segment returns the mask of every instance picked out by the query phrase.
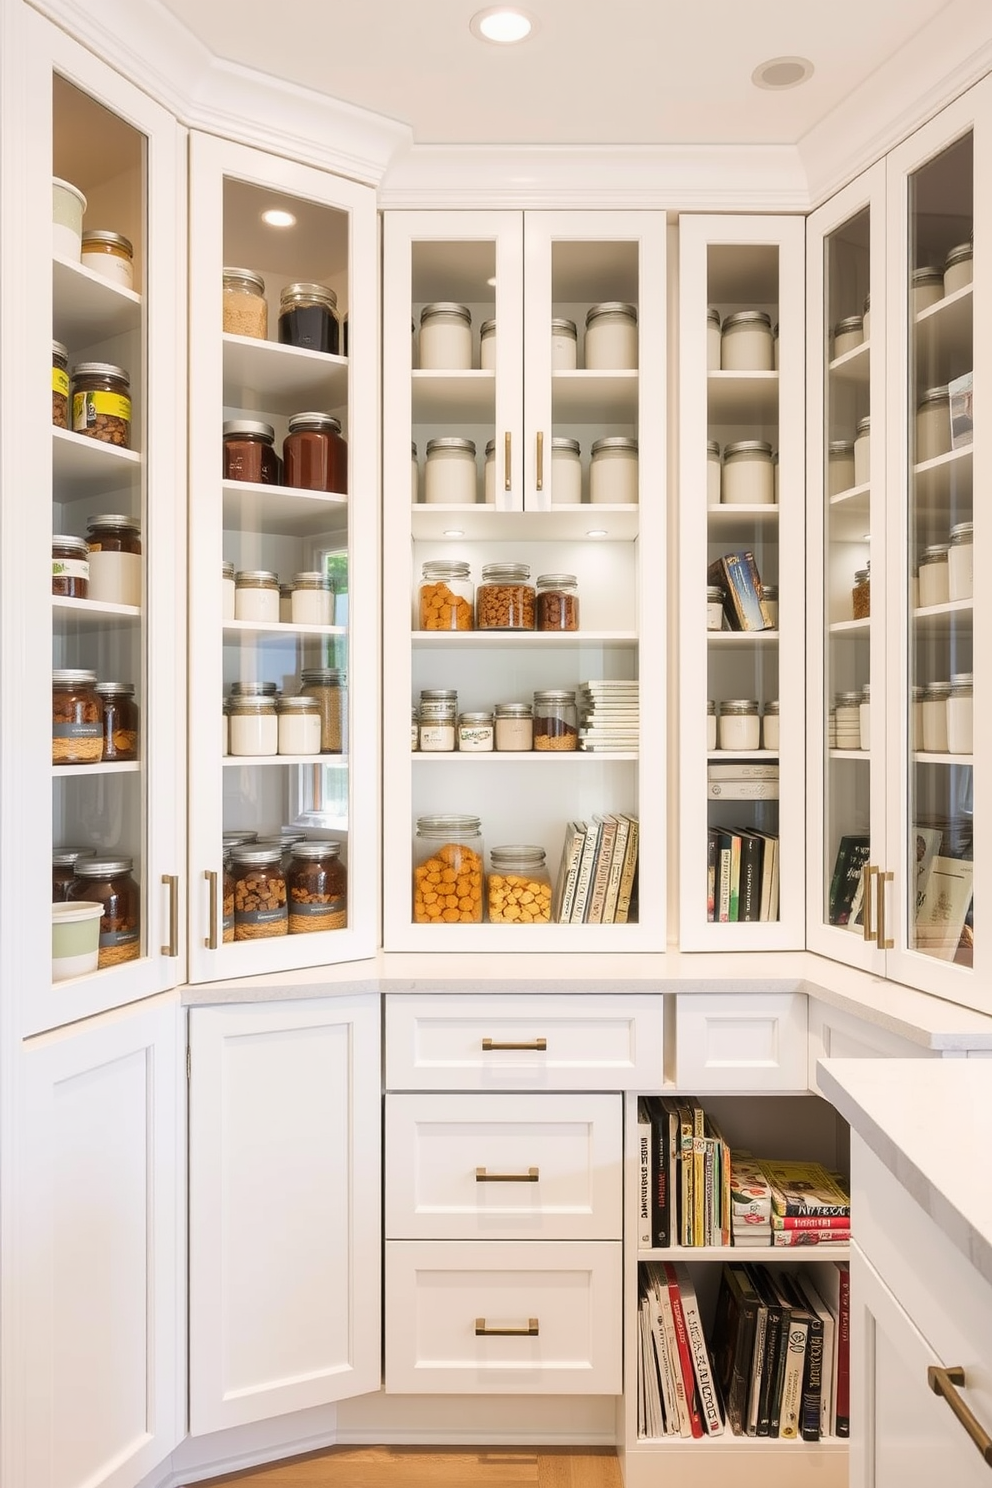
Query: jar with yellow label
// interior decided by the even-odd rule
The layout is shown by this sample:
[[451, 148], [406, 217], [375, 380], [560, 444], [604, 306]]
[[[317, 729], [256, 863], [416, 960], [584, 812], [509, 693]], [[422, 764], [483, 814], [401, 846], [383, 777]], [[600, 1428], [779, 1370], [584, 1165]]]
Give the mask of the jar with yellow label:
[[53, 340], [52, 345], [52, 423], [55, 428], [67, 429], [69, 422], [68, 410], [70, 386], [68, 371], [68, 350], [63, 344]]
[[115, 365], [101, 362], [85, 362], [75, 365], [72, 374], [72, 406], [71, 423], [72, 431], [122, 448], [130, 448], [131, 422], [130, 380], [127, 371]]

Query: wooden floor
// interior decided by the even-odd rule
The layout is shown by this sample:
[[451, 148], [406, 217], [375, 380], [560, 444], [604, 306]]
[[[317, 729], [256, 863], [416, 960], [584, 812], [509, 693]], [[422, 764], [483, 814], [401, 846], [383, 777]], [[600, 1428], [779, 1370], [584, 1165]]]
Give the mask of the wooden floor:
[[621, 1488], [621, 1477], [616, 1455], [608, 1449], [586, 1451], [517, 1449], [467, 1450], [408, 1447], [342, 1447], [211, 1481], [216, 1484], [238, 1484], [248, 1488], [475, 1488], [599, 1488]]

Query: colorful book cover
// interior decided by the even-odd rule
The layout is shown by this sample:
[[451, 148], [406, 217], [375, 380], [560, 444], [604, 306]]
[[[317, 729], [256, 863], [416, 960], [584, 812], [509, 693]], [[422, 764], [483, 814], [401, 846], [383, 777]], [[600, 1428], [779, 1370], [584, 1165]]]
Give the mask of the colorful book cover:
[[760, 1158], [760, 1166], [771, 1184], [772, 1212], [787, 1216], [824, 1214], [829, 1216], [850, 1215], [850, 1196], [821, 1164], [817, 1162]]

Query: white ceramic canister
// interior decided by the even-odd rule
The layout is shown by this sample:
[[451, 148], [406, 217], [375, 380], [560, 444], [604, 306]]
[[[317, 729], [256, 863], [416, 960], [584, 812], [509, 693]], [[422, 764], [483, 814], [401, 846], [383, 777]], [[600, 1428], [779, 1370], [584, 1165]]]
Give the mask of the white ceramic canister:
[[946, 753], [948, 749], [947, 720], [948, 703], [951, 690], [951, 682], [932, 682], [924, 687], [922, 706], [922, 745], [924, 752]]
[[294, 574], [291, 604], [291, 623], [298, 625], [309, 624], [327, 626], [333, 624], [333, 611], [334, 599], [330, 577], [318, 571], [307, 571]]
[[722, 477], [722, 503], [754, 505], [774, 504], [774, 475], [771, 444], [760, 440], [743, 440], [727, 444], [724, 449]]
[[970, 241], [952, 247], [948, 253], [945, 261], [943, 279], [943, 290], [945, 297], [971, 284], [973, 280], [973, 246]]
[[769, 619], [771, 628], [777, 629], [779, 622], [779, 594], [778, 585], [762, 582], [762, 596]]
[[714, 751], [717, 746], [717, 721], [715, 700], [709, 699], [707, 703], [706, 728], [706, 751]]
[[427, 504], [475, 504], [477, 500], [476, 446], [473, 440], [459, 437], [439, 437], [428, 441], [424, 473], [424, 499]]
[[231, 696], [228, 705], [231, 756], [275, 756], [278, 752], [278, 723], [275, 698], [269, 696]]
[[580, 504], [582, 497], [582, 474], [579, 442], [573, 439], [554, 435], [551, 442], [551, 495], [553, 505], [570, 504]]
[[707, 442], [707, 504], [711, 506], [719, 505], [721, 501], [722, 479], [722, 466], [720, 446], [716, 440]]
[[859, 420], [856, 426], [856, 435], [853, 448], [854, 466], [854, 477], [853, 484], [859, 486], [867, 484], [870, 479], [870, 416], [865, 416]]
[[968, 673], [952, 674], [950, 695], [947, 702], [947, 749], [950, 754], [972, 755], [973, 751], [973, 673]]
[[420, 476], [417, 447], [416, 443], [412, 443], [411, 488], [411, 498], [413, 504], [417, 504], [420, 496]]
[[921, 463], [949, 453], [952, 447], [950, 417], [950, 403], [948, 387], [944, 385], [930, 388], [925, 391], [917, 410], [915, 423], [916, 435], [916, 462]]
[[552, 371], [573, 371], [577, 369], [577, 328], [575, 322], [565, 318], [553, 318], [551, 324], [551, 363]]
[[624, 436], [608, 436], [594, 442], [591, 451], [590, 478], [590, 503], [595, 504], [636, 504], [638, 500], [638, 445], [636, 439]]
[[961, 522], [951, 527], [948, 555], [948, 600], [953, 601], [973, 599], [973, 522]]
[[859, 315], [842, 318], [835, 326], [833, 334], [833, 359], [839, 358], [862, 344], [864, 339], [863, 317]]
[[854, 445], [853, 441], [835, 440], [829, 442], [827, 453], [827, 496], [835, 496], [855, 486], [855, 464]]
[[864, 299], [862, 320], [863, 326], [863, 337], [866, 342], [870, 340], [870, 293]]
[[480, 369], [488, 371], [496, 371], [496, 323], [495, 319], [488, 319], [480, 325]]
[[420, 370], [470, 370], [472, 366], [471, 314], [466, 306], [452, 302], [434, 302], [424, 306], [420, 317], [419, 362]]
[[835, 747], [840, 750], [856, 750], [860, 748], [860, 713], [861, 693], [857, 691], [845, 691], [837, 694], [835, 701], [835, 720], [836, 738]]
[[766, 703], [765, 710], [762, 721], [762, 748], [777, 752], [780, 748], [780, 734], [779, 701], [774, 700]]
[[235, 567], [233, 561], [222, 561], [222, 619], [226, 621], [235, 619]]
[[273, 571], [238, 571], [235, 576], [235, 619], [266, 624], [280, 622], [280, 598], [278, 577]]
[[861, 701], [859, 708], [860, 749], [867, 752], [870, 748], [870, 684], [866, 683], [862, 688]]
[[709, 307], [707, 313], [707, 371], [719, 371], [721, 367], [721, 324], [719, 312], [714, 307]]
[[930, 544], [924, 551], [919, 560], [919, 604], [921, 608], [948, 603], [949, 597], [949, 544]]
[[292, 696], [278, 699], [276, 706], [278, 729], [278, 753], [282, 755], [316, 755], [320, 753], [321, 737], [320, 701], [314, 696]]
[[638, 367], [637, 313], [633, 305], [620, 302], [604, 302], [589, 308], [586, 319], [584, 363], [586, 370], [632, 370]]
[[707, 631], [720, 631], [723, 626], [723, 612], [724, 590], [718, 586], [707, 586], [706, 593], [707, 604], [706, 609], [706, 625]]
[[484, 474], [484, 500], [486, 504], [495, 505], [496, 497], [496, 485], [495, 440], [491, 439], [487, 443], [485, 449]]
[[773, 342], [770, 317], [764, 312], [756, 310], [744, 310], [728, 315], [723, 322], [721, 341], [721, 366], [723, 371], [770, 371], [774, 369]]
[[746, 751], [756, 751], [760, 748], [761, 725], [758, 701], [753, 699], [731, 699], [720, 702], [718, 725], [719, 748], [723, 750]]
[[911, 301], [913, 312], [916, 316], [944, 297], [944, 283], [943, 268], [936, 266], [923, 266], [914, 270], [911, 275]]
[[80, 262], [81, 250], [82, 220], [87, 204], [85, 195], [73, 184], [61, 178], [52, 176], [53, 196], [53, 252], [61, 258], [76, 262]]

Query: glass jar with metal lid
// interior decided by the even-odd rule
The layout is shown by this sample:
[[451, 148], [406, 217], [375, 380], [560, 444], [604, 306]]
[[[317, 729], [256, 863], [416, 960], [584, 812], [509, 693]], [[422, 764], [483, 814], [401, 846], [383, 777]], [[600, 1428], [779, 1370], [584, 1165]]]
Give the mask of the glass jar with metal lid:
[[82, 900], [102, 903], [103, 910], [100, 922], [98, 965], [100, 970], [135, 960], [140, 956], [140, 889], [132, 876], [133, 857], [109, 854], [98, 857], [83, 857], [76, 860], [74, 877], [66, 892], [66, 902]]
[[707, 332], [706, 336], [707, 356], [707, 372], [721, 371], [721, 321], [719, 313], [715, 307], [707, 307]]
[[973, 598], [973, 522], [956, 523], [951, 529], [948, 553], [948, 597], [951, 602]]
[[327, 413], [311, 411], [295, 414], [289, 419], [288, 432], [283, 444], [283, 482], [287, 487], [346, 494], [348, 489], [348, 447], [341, 433], [342, 425], [339, 419]]
[[571, 438], [553, 435], [551, 443], [551, 497], [553, 505], [571, 505], [580, 504], [582, 499], [582, 474], [579, 442]]
[[972, 755], [973, 751], [973, 673], [952, 673], [949, 696], [947, 702], [947, 751], [952, 754]]
[[780, 745], [780, 717], [778, 700], [771, 700], [766, 703], [762, 720], [762, 749], [778, 752]]
[[729, 443], [724, 447], [721, 490], [723, 504], [742, 504], [753, 505], [774, 504], [774, 475], [771, 444], [761, 440], [749, 439]]
[[333, 591], [331, 577], [320, 571], [305, 571], [294, 575], [291, 599], [291, 620], [293, 624], [328, 626], [333, 622]]
[[456, 740], [458, 752], [492, 752], [494, 748], [494, 721], [492, 711], [469, 711], [458, 714]]
[[924, 752], [946, 753], [948, 749], [947, 722], [947, 706], [951, 691], [951, 683], [947, 681], [936, 681], [924, 685], [922, 704], [922, 746]]
[[232, 266], [222, 268], [223, 333], [250, 337], [256, 339], [266, 339], [268, 328], [268, 311], [265, 295], [265, 286], [263, 277], [250, 269]]
[[271, 425], [263, 421], [247, 419], [227, 420], [222, 425], [223, 450], [223, 479], [229, 481], [241, 481], [271, 485], [280, 484], [281, 462], [274, 448], [275, 431]]
[[853, 452], [854, 456], [854, 484], [860, 486], [868, 483], [870, 479], [870, 428], [871, 424], [870, 415], [866, 415], [857, 421]]
[[235, 620], [266, 624], [279, 623], [279, 581], [276, 572], [265, 570], [240, 570], [235, 573]]
[[496, 444], [495, 439], [490, 439], [485, 446], [485, 454], [483, 476], [483, 482], [484, 502], [488, 505], [495, 505], [496, 497], [496, 465], [495, 456]]
[[721, 631], [723, 627], [724, 605], [724, 590], [719, 586], [707, 586], [706, 591], [707, 608], [706, 613], [707, 617], [706, 624], [707, 632]]
[[89, 548], [86, 540], [70, 535], [55, 534], [52, 538], [52, 595], [61, 597], [83, 599], [88, 596], [89, 584]]
[[57, 847], [53, 849], [52, 862], [53, 872], [52, 903], [65, 902], [69, 885], [75, 876], [75, 863], [82, 858], [95, 856], [96, 848], [89, 846], [82, 847]]
[[123, 288], [133, 289], [133, 246], [130, 240], [121, 234], [111, 230], [93, 229], [83, 231], [81, 238], [81, 263], [85, 267]]
[[52, 673], [52, 763], [56, 765], [95, 764], [101, 761], [103, 753], [103, 704], [96, 690], [96, 672], [85, 669], [57, 669]]
[[865, 751], [870, 750], [870, 721], [871, 717], [870, 702], [870, 683], [866, 682], [862, 688], [859, 712], [860, 750]]
[[228, 700], [229, 730], [229, 751], [232, 756], [272, 757], [278, 753], [278, 724], [275, 697], [265, 695], [232, 695]]
[[458, 711], [457, 691], [453, 689], [422, 689], [420, 696], [419, 723], [419, 747], [422, 752], [454, 752], [456, 741], [456, 723]]
[[132, 411], [129, 374], [122, 368], [113, 364], [93, 361], [79, 363], [72, 369], [72, 402], [71, 425], [72, 431], [121, 448], [130, 448]]
[[714, 751], [717, 746], [717, 724], [716, 701], [708, 698], [706, 713], [706, 745], [707, 751]]
[[861, 693], [857, 690], [849, 690], [837, 693], [835, 700], [835, 722], [836, 738], [835, 747], [840, 750], [860, 750], [860, 715]]
[[340, 858], [340, 843], [331, 841], [307, 840], [293, 844], [287, 876], [289, 919], [289, 934], [307, 933], [344, 929], [347, 923], [347, 872]]
[[276, 705], [278, 732], [277, 752], [281, 755], [316, 755], [320, 754], [321, 734], [320, 704], [317, 698], [309, 696], [286, 696], [278, 698]]
[[70, 382], [68, 372], [68, 350], [62, 343], [52, 340], [52, 423], [55, 428], [67, 429], [69, 424], [69, 402]]
[[852, 592], [852, 618], [857, 620], [870, 618], [870, 564], [864, 568], [855, 571]]
[[779, 589], [777, 584], [762, 582], [762, 596], [770, 624], [768, 628], [777, 629], [779, 622]]
[[340, 669], [321, 667], [304, 669], [301, 673], [301, 695], [317, 697], [320, 705], [321, 723], [321, 736], [320, 753], [325, 754], [340, 754], [345, 751], [346, 681], [345, 673]]
[[632, 370], [638, 367], [637, 312], [635, 305], [620, 302], [603, 302], [590, 308], [586, 316], [584, 363], [586, 370]]
[[418, 625], [421, 630], [472, 630], [474, 625], [474, 589], [471, 581], [469, 564], [461, 560], [435, 559], [423, 561], [422, 578], [418, 594]]
[[943, 292], [946, 297], [972, 283], [973, 277], [973, 246], [971, 241], [954, 246], [950, 249], [945, 260], [943, 278]]
[[943, 270], [940, 266], [929, 265], [919, 267], [911, 272], [911, 301], [913, 313], [918, 314], [944, 297]]
[[420, 370], [470, 370], [472, 366], [471, 312], [465, 305], [452, 302], [435, 302], [424, 305], [420, 317]]
[[257, 841], [258, 837], [257, 831], [248, 829], [230, 829], [222, 831], [222, 847], [225, 852], [230, 851], [233, 847]]
[[551, 363], [552, 371], [574, 371], [577, 367], [577, 328], [575, 322], [565, 318], [553, 318], [551, 322]]
[[230, 849], [224, 851], [222, 862], [222, 886], [221, 941], [225, 944], [234, 942], [234, 919], [235, 881]]
[[285, 286], [280, 293], [278, 317], [278, 339], [281, 344], [327, 354], [338, 355], [340, 343], [340, 331], [337, 313], [337, 297], [335, 291], [319, 283], [309, 282], [295, 282]]
[[636, 504], [638, 500], [638, 443], [635, 438], [626, 436], [607, 436], [592, 442], [591, 451], [589, 500], [593, 504]]
[[544, 849], [536, 845], [519, 844], [493, 847], [490, 854], [491, 869], [487, 882], [487, 903], [489, 920], [493, 923], [530, 924], [550, 922], [552, 890]]
[[855, 449], [853, 441], [843, 440], [833, 440], [828, 443], [827, 454], [827, 496], [835, 496], [851, 488], [856, 484], [855, 469]]
[[535, 751], [574, 752], [578, 747], [578, 723], [575, 691], [564, 689], [546, 689], [534, 692], [533, 711], [533, 747]]
[[721, 450], [718, 441], [712, 440], [707, 442], [707, 504], [711, 506], [720, 505], [722, 490], [722, 469]]
[[282, 866], [282, 850], [279, 845], [237, 845], [231, 852], [234, 881], [234, 940], [240, 941], [285, 936], [288, 932], [288, 914], [286, 881]]
[[950, 413], [950, 400], [948, 387], [944, 385], [930, 388], [925, 391], [917, 409], [915, 422], [916, 438], [916, 460], [919, 464], [950, 452], [952, 447]]
[[949, 597], [949, 543], [938, 543], [929, 545], [925, 548], [919, 559], [919, 603], [921, 608], [948, 603]]
[[481, 923], [483, 914], [484, 850], [480, 817], [460, 814], [435, 814], [417, 819], [413, 858], [413, 919], [416, 924]]
[[496, 320], [491, 318], [483, 322], [480, 327], [480, 369], [490, 371], [496, 371]]
[[275, 698], [279, 692], [278, 684], [274, 681], [254, 680], [234, 681], [230, 687], [230, 697], [268, 697]]
[[772, 327], [772, 342], [773, 370], [778, 371], [780, 364], [779, 360], [780, 356], [780, 332], [779, 323], [775, 322]]
[[754, 309], [737, 311], [726, 316], [723, 322], [721, 337], [721, 368], [725, 371], [772, 371], [774, 358], [770, 315], [762, 311]]
[[530, 567], [524, 563], [491, 563], [483, 566], [476, 597], [476, 627], [481, 630], [490, 629], [531, 631], [535, 629], [535, 590], [530, 581]]
[[105, 603], [140, 606], [142, 594], [142, 553], [140, 519], [126, 514], [101, 514], [87, 518], [87, 536], [89, 572], [89, 599]]
[[495, 748], [497, 752], [529, 752], [533, 750], [533, 710], [530, 704], [519, 702], [497, 703], [494, 710], [494, 722]]
[[862, 315], [852, 315], [839, 320], [833, 330], [833, 358], [839, 358], [862, 344], [864, 340], [863, 319]]
[[235, 567], [233, 561], [222, 560], [222, 620], [231, 620], [235, 619]]
[[719, 749], [724, 750], [757, 750], [760, 746], [760, 726], [759, 705], [757, 699], [729, 699], [720, 702], [718, 725]]
[[460, 505], [475, 504], [478, 496], [476, 454], [476, 446], [473, 440], [456, 436], [444, 436], [428, 440], [424, 470], [424, 501], [428, 504], [451, 504]]
[[129, 682], [97, 682], [96, 691], [103, 704], [103, 762], [133, 761], [138, 758], [139, 715], [134, 684]]
[[579, 604], [577, 579], [574, 574], [552, 573], [538, 576], [536, 580], [536, 619], [538, 631], [572, 632], [579, 630]]

